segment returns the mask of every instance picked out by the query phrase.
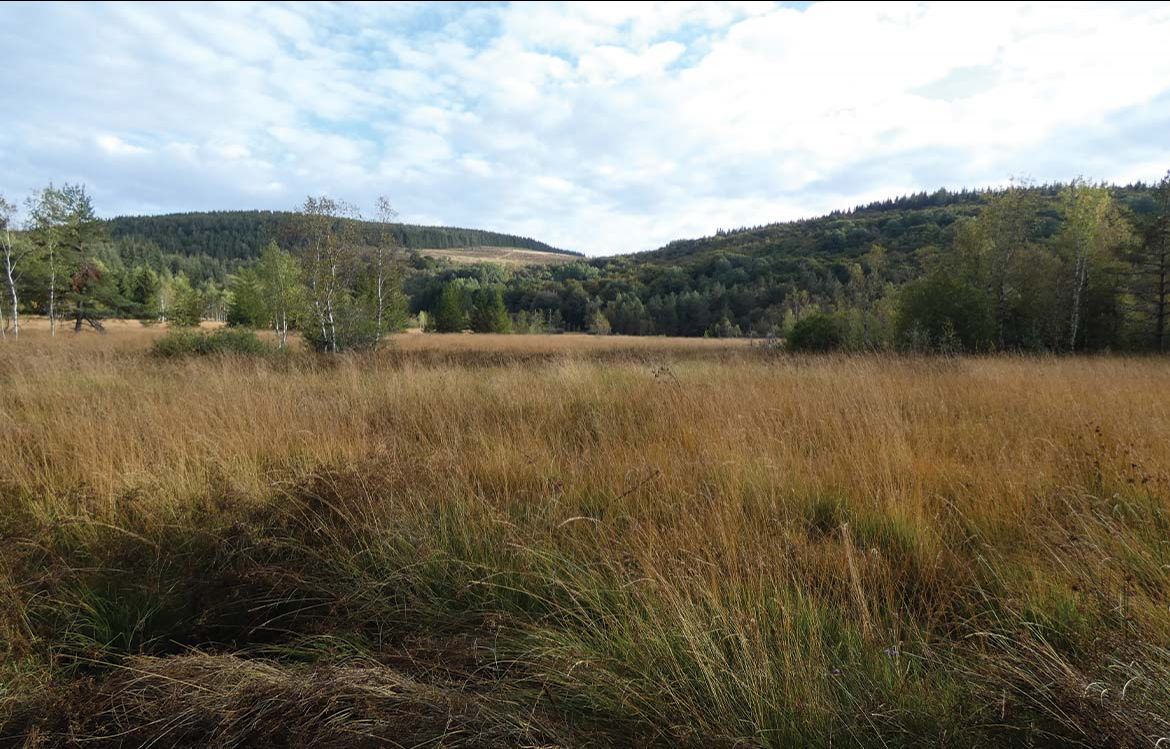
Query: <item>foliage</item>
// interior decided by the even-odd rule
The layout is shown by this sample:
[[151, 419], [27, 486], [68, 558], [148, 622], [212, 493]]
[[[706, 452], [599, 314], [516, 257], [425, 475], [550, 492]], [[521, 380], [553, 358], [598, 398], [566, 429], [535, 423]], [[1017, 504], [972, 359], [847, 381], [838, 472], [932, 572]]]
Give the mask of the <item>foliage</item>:
[[[333, 328], [331, 308], [344, 304], [371, 311], [385, 333], [400, 329], [407, 318], [426, 311], [431, 330], [502, 329], [504, 318], [491, 300], [493, 324], [473, 315], [482, 289], [498, 289], [513, 330], [520, 332], [598, 331], [600, 314], [611, 332], [632, 335], [699, 336], [782, 336], [812, 311], [833, 315], [841, 325], [841, 348], [861, 351], [888, 350], [901, 345], [1007, 351], [1154, 350], [1167, 347], [1170, 300], [1170, 203], [1155, 186], [1142, 184], [1108, 187], [1077, 181], [1069, 185], [1015, 183], [1003, 190], [920, 193], [801, 221], [717, 232], [714, 236], [674, 242], [652, 252], [550, 265], [517, 266], [459, 263], [419, 255], [414, 248], [503, 243], [525, 247], [516, 237], [405, 231], [386, 200], [375, 222], [358, 221], [357, 212], [334, 200], [313, 198], [297, 213], [239, 212], [65, 222], [67, 202], [87, 215], [77, 189], [49, 191], [38, 215], [50, 217], [14, 239], [36, 249], [21, 265], [18, 313], [45, 314], [54, 286], [59, 317], [79, 309], [100, 316], [170, 317], [177, 293], [189, 286], [203, 296], [202, 317], [281, 331], [315, 329], [327, 339], [346, 337]], [[84, 260], [62, 248], [67, 225], [110, 228], [110, 239], [93, 232], [83, 242], [86, 264], [114, 282], [97, 298], [98, 285], [86, 284], [87, 295], [70, 295], [69, 282]], [[273, 283], [262, 284], [270, 247], [281, 264], [282, 315], [260, 308], [275, 299]], [[945, 277], [960, 294], [952, 303], [928, 293]], [[58, 274], [52, 284], [45, 250], [52, 244]]]
[[182, 327], [194, 327], [199, 325], [203, 317], [206, 300], [202, 292], [194, 287], [183, 277], [177, 277], [172, 284], [173, 300], [169, 310], [168, 319], [173, 326]]
[[832, 315], [821, 313], [812, 313], [798, 321], [793, 327], [786, 341], [787, 349], [797, 352], [826, 352], [840, 349], [844, 341], [844, 332], [840, 321]]
[[979, 351], [987, 349], [993, 341], [994, 324], [990, 302], [984, 290], [942, 271], [937, 271], [923, 278], [911, 282], [902, 289], [899, 296], [898, 329], [901, 342], [917, 350], [963, 351]]
[[466, 293], [460, 285], [455, 283], [449, 283], [444, 286], [434, 309], [428, 319], [435, 332], [443, 333], [462, 332], [467, 326], [468, 322]]
[[234, 276], [229, 285], [230, 301], [227, 310], [226, 321], [229, 326], [255, 329], [268, 326], [270, 318], [267, 301], [258, 271], [253, 268], [246, 268]]
[[[112, 219], [106, 223], [110, 236], [116, 240], [136, 240], [154, 244], [164, 253], [207, 256], [221, 261], [230, 259], [249, 260], [258, 258], [270, 241], [280, 242], [296, 232], [297, 213], [275, 211], [217, 211], [213, 212], [171, 214], [159, 216], [125, 216]], [[407, 248], [442, 249], [479, 246], [500, 247], [516, 247], [547, 252], [566, 252], [529, 238], [474, 229], [414, 225], [386, 222], [393, 239], [398, 245]], [[359, 229], [372, 245], [384, 230], [380, 222], [360, 222]]]
[[334, 334], [330, 337], [324, 336], [317, 325], [305, 325], [301, 331], [302, 338], [311, 350], [324, 353], [371, 351], [378, 347], [381, 337], [378, 330], [376, 316], [372, 304], [366, 299], [346, 295], [339, 298], [334, 307]]
[[611, 332], [611, 326], [607, 317], [598, 310], [592, 313], [589, 323], [588, 332], [594, 335], [609, 335]]
[[222, 329], [209, 333], [196, 330], [181, 329], [170, 331], [155, 341], [152, 348], [154, 354], [164, 358], [173, 358], [191, 356], [226, 355], [244, 355], [251, 356], [269, 354], [272, 347], [263, 342], [252, 331], [233, 329]]
[[161, 306], [163, 291], [163, 280], [153, 268], [145, 265], [135, 267], [124, 276], [124, 296], [131, 306], [131, 314], [138, 318], [157, 320], [161, 313]]
[[472, 305], [469, 315], [469, 325], [473, 332], [482, 333], [508, 333], [511, 329], [511, 322], [504, 304], [502, 291], [497, 287], [477, 290], [474, 294]]

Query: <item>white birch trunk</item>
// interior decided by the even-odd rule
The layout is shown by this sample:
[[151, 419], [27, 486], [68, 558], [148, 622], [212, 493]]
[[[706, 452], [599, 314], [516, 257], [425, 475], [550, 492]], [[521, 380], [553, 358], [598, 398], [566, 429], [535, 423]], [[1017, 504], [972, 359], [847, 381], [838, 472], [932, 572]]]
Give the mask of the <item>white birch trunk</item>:
[[49, 264], [50, 268], [49, 299], [48, 313], [50, 325], [50, 335], [55, 337], [56, 323], [55, 296], [56, 286], [56, 268], [54, 247], [50, 239], [49, 248]]
[[1076, 270], [1073, 294], [1072, 314], [1070, 324], [1070, 349], [1075, 351], [1083, 291], [1087, 278], [1087, 268], [1088, 262], [1087, 253], [1079, 246], [1076, 264]]
[[8, 330], [9, 324], [12, 324], [13, 338], [18, 338], [20, 330], [18, 294], [15, 282], [13, 248], [11, 230], [6, 230], [4, 254], [5, 258], [5, 273], [10, 305], [10, 319], [2, 321], [5, 337]]

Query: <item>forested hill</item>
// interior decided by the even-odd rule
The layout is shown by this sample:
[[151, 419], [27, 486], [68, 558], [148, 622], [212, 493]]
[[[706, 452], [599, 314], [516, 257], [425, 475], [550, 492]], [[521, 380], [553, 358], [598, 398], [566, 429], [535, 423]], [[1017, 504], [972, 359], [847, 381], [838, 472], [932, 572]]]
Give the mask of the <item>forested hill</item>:
[[582, 286], [599, 300], [610, 328], [616, 332], [679, 335], [723, 335], [775, 333], [789, 337], [801, 320], [816, 324], [821, 346], [865, 349], [911, 345], [970, 349], [1050, 350], [1170, 347], [1170, 179], [1157, 185], [1102, 186], [1085, 183], [1016, 187], [1006, 190], [920, 193], [857, 207], [816, 218], [724, 231], [704, 238], [676, 241], [654, 251], [591, 260], [597, 275]]
[[[995, 190], [970, 190], [952, 191], [941, 189], [930, 193], [925, 192], [883, 200], [809, 219], [719, 231], [713, 236], [671, 242], [661, 248], [628, 256], [634, 262], [671, 265], [705, 261], [714, 256], [728, 253], [756, 257], [788, 257], [832, 263], [860, 258], [877, 243], [896, 256], [908, 255], [924, 248], [947, 248], [953, 240], [956, 221], [977, 216], [990, 198], [999, 193]], [[1035, 229], [1039, 238], [1052, 238], [1061, 226], [1061, 214], [1058, 198], [1064, 185], [1029, 186], [1039, 208]], [[1157, 208], [1152, 186], [1140, 184], [1112, 187], [1111, 191], [1118, 204], [1139, 219], [1155, 212]]]
[[[280, 240], [295, 214], [277, 211], [215, 211], [146, 216], [124, 216], [111, 219], [105, 222], [113, 240], [138, 240], [152, 243], [165, 253], [189, 256], [206, 256], [222, 261], [251, 259], [258, 257], [265, 244], [273, 239]], [[391, 230], [401, 245], [409, 249], [446, 249], [468, 247], [510, 247], [569, 255], [580, 254], [556, 248], [531, 238], [481, 230], [451, 227], [392, 224]], [[371, 233], [378, 230], [376, 223], [364, 222], [364, 227]]]

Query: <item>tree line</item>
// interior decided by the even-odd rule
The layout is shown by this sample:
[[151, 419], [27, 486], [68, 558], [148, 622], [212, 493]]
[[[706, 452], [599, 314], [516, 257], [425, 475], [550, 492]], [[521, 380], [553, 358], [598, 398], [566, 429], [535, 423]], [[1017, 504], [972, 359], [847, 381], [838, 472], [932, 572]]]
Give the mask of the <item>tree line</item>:
[[364, 220], [352, 206], [327, 197], [311, 198], [260, 234], [240, 223], [240, 232], [265, 241], [261, 255], [222, 261], [169, 236], [167, 250], [139, 234], [113, 238], [109, 222], [97, 221], [84, 187], [49, 187], [28, 199], [20, 228], [11, 203], [5, 209], [6, 327], [13, 328], [22, 310], [73, 320], [76, 328], [113, 314], [189, 324], [208, 317], [244, 327], [272, 327], [283, 341], [295, 329], [314, 347], [326, 351], [375, 346], [382, 336], [414, 320], [431, 331], [524, 332], [584, 331], [600, 334], [769, 337], [803, 349], [1005, 351], [1167, 350], [1170, 295], [1170, 173], [1157, 184], [1114, 187], [1078, 180], [1062, 185], [1015, 184], [1000, 190], [921, 193], [804, 221], [753, 227], [670, 244], [654, 252], [537, 266], [461, 264], [420, 255], [402, 243], [394, 210], [382, 199], [372, 220]]
[[136, 317], [147, 323], [165, 321], [177, 327], [195, 326], [208, 317], [243, 327], [274, 329], [281, 347], [285, 346], [290, 330], [298, 330], [313, 349], [330, 352], [376, 347], [383, 337], [405, 325], [406, 303], [402, 291], [402, 253], [392, 224], [396, 214], [387, 198], [377, 199], [376, 232], [371, 232], [354, 206], [325, 196], [308, 198], [297, 213], [281, 224], [281, 237], [270, 239], [259, 259], [240, 266], [221, 287], [210, 280], [196, 286], [186, 274], [159, 267], [160, 253], [136, 240], [115, 241], [110, 237], [109, 224], [98, 219], [90, 196], [83, 185], [48, 186], [26, 198], [22, 224], [18, 225], [19, 206], [0, 196], [5, 305], [0, 315], [0, 335], [19, 340], [23, 315], [38, 314], [48, 317], [50, 335], [56, 335], [60, 323], [70, 319], [76, 332], [87, 325], [101, 331], [103, 318]]

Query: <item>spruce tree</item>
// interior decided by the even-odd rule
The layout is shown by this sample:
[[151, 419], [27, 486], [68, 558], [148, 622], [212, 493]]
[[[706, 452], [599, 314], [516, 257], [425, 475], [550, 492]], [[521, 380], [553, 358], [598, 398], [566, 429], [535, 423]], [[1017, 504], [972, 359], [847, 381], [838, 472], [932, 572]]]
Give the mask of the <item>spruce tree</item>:
[[499, 288], [480, 289], [475, 296], [475, 302], [470, 315], [470, 324], [473, 331], [479, 333], [505, 333], [510, 332], [511, 322], [504, 304], [502, 292]]
[[462, 289], [454, 283], [448, 283], [444, 287], [439, 297], [433, 316], [435, 330], [440, 333], [453, 332], [461, 332], [467, 325], [467, 317]]

